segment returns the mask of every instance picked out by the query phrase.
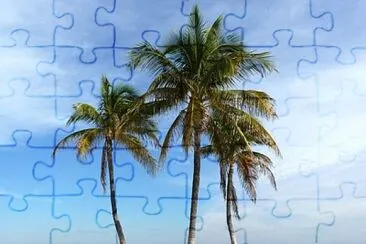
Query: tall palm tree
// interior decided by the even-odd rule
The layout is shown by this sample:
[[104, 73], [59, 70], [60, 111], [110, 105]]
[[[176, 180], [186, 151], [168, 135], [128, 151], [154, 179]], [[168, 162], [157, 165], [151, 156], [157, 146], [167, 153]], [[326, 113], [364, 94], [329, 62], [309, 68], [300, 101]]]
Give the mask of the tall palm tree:
[[237, 244], [234, 231], [232, 216], [233, 211], [236, 218], [240, 219], [238, 208], [238, 201], [235, 186], [233, 182], [234, 167], [236, 166], [238, 175], [242, 186], [246, 191], [251, 200], [255, 202], [257, 197], [256, 188], [256, 183], [260, 175], [267, 175], [273, 187], [277, 190], [275, 178], [271, 170], [273, 164], [270, 158], [264, 154], [252, 150], [251, 146], [258, 145], [262, 145], [266, 146], [270, 149], [278, 156], [282, 157], [279, 149], [275, 141], [270, 134], [255, 117], [246, 121], [236, 117], [216, 113], [209, 127], [212, 144], [201, 148], [203, 156], [213, 155], [217, 157], [220, 167], [220, 184], [223, 195], [226, 202], [226, 218], [231, 244]]
[[105, 193], [106, 189], [106, 172], [108, 167], [109, 179], [110, 198], [113, 218], [120, 244], [125, 244], [126, 242], [117, 211], [114, 171], [112, 154], [115, 146], [121, 145], [134, 156], [134, 158], [144, 166], [151, 175], [155, 174], [156, 170], [156, 161], [142, 143], [147, 141], [157, 145], [158, 141], [156, 134], [157, 129], [152, 119], [148, 109], [142, 109], [137, 113], [130, 112], [140, 98], [134, 88], [128, 85], [121, 84], [114, 86], [110, 84], [107, 78], [103, 76], [101, 82], [101, 99], [98, 107], [83, 103], [73, 104], [73, 113], [67, 122], [66, 126], [78, 122], [85, 122], [91, 125], [91, 127], [77, 131], [63, 138], [55, 147], [52, 155], [55, 156], [56, 151], [68, 144], [74, 142], [76, 146], [77, 157], [84, 157], [100, 144], [102, 144], [101, 169], [100, 180]]
[[[153, 109], [156, 114], [162, 114], [174, 110], [178, 110], [178, 114], [167, 132], [162, 144], [159, 162], [163, 162], [166, 157], [170, 144], [176, 134], [182, 135], [182, 147], [186, 151], [193, 147], [193, 155], [194, 159], [192, 189], [188, 239], [189, 244], [195, 243], [196, 237], [196, 225], [200, 179], [201, 157], [200, 149], [202, 137], [207, 128], [207, 124], [210, 119], [213, 110], [228, 111], [250, 106], [254, 108], [260, 107], [261, 99], [256, 91], [225, 90], [232, 87], [240, 80], [245, 80], [254, 74], [264, 75], [275, 70], [268, 53], [256, 53], [248, 51], [243, 45], [239, 36], [232, 34], [223, 34], [222, 15], [216, 19], [213, 24], [207, 27], [204, 23], [197, 5], [195, 5], [189, 18], [189, 23], [177, 33], [173, 33], [169, 41], [162, 48], [156, 47], [146, 41], [139, 44], [129, 52], [129, 63], [132, 68], [149, 71], [153, 75], [153, 79], [144, 96], [145, 100], [150, 104], [154, 104]], [[259, 108], [259, 113], [264, 112]]]

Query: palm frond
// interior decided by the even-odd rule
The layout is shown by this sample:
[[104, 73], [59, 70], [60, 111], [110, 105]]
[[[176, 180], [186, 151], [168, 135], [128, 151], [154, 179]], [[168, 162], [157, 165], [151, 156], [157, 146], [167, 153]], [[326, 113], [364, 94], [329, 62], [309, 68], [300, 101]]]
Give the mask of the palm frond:
[[115, 111], [122, 110], [123, 113], [124, 111], [125, 109], [126, 111], [126, 107], [130, 107], [129, 105], [134, 102], [139, 98], [139, 94], [135, 88], [129, 85], [125, 84], [118, 84], [112, 88], [110, 96], [111, 98], [111, 105], [113, 106], [113, 110]]
[[205, 35], [205, 24], [203, 21], [203, 19], [198, 7], [198, 5], [195, 5], [191, 14], [190, 13], [189, 22], [188, 34], [193, 40], [193, 45], [191, 45], [191, 49], [193, 52], [194, 61], [193, 64], [194, 71], [199, 72], [200, 67], [202, 62], [202, 58], [204, 49]]
[[99, 126], [101, 122], [101, 118], [96, 108], [91, 105], [83, 103], [78, 103], [73, 105], [73, 112], [72, 114], [66, 123], [66, 126], [68, 126], [72, 124], [72, 123], [81, 122], [91, 123], [96, 126]]
[[76, 147], [77, 157], [85, 158], [85, 157], [96, 145], [96, 144], [102, 137], [100, 130], [91, 130], [86, 132], [81, 135], [76, 144]]
[[269, 181], [276, 191], [277, 189], [277, 184], [273, 173], [271, 169], [271, 168], [273, 165], [273, 163], [271, 159], [267, 156], [261, 153], [257, 152], [253, 152], [254, 154], [255, 161], [259, 168], [260, 173], [268, 177]]
[[258, 175], [255, 167], [252, 167], [252, 163], [251, 162], [252, 158], [245, 155], [240, 155], [238, 156], [237, 157], [238, 161], [237, 162], [237, 172], [241, 183], [243, 187], [246, 191], [250, 199], [254, 202], [256, 201], [256, 188], [255, 184], [258, 179]]
[[169, 71], [176, 72], [178, 71], [175, 65], [167, 57], [164, 53], [157, 49], [152, 46], [149, 42], [146, 41], [139, 44], [129, 52], [129, 66], [133, 69], [139, 68], [142, 70], [146, 70], [152, 73], [152, 75], [156, 76], [164, 72]]
[[193, 70], [193, 61], [191, 46], [192, 44], [189, 39], [189, 33], [186, 32], [188, 31], [183, 31], [183, 33], [179, 32], [180, 33], [172, 33], [170, 38], [166, 45], [165, 44], [164, 54], [170, 58], [172, 60], [179, 71], [178, 74], [183, 74], [183, 71], [186, 71]]
[[[217, 47], [220, 42], [221, 38], [222, 38], [223, 16], [220, 16], [216, 18], [216, 19], [207, 31], [205, 46], [206, 50], [205, 49], [205, 53], [212, 51], [212, 47]], [[209, 47], [207, 47], [207, 44], [209, 44]]]
[[105, 75], [103, 75], [101, 81], [100, 92], [101, 98], [99, 106], [99, 109], [98, 109], [101, 114], [108, 114], [110, 109], [110, 93], [112, 85], [110, 83], [108, 79]]
[[251, 76], [256, 74], [260, 74], [262, 77], [272, 72], [277, 71], [275, 66], [271, 59], [272, 58], [269, 52], [265, 52], [255, 53], [252, 50], [251, 52], [247, 52], [239, 58], [241, 59], [238, 75], [239, 78], [246, 79]]
[[72, 143], [76, 144], [83, 136], [89, 133], [97, 133], [102, 134], [102, 132], [100, 129], [96, 128], [86, 128], [88, 129], [84, 129], [74, 132], [60, 140], [54, 148], [52, 153], [52, 157], [55, 157], [56, 152], [63, 148], [64, 147]]
[[220, 90], [221, 91], [216, 91], [212, 93], [211, 100], [216, 103], [223, 103], [245, 111], [254, 116], [259, 116], [263, 117], [267, 119], [276, 119], [277, 117], [275, 106], [275, 100], [266, 93], [261, 91], [249, 90], [228, 90], [224, 91]]
[[155, 174], [157, 170], [156, 160], [154, 158], [150, 153], [145, 147], [142, 142], [139, 138], [127, 133], [123, 133], [125, 134], [117, 135], [116, 138], [116, 143], [121, 145], [126, 146], [126, 148], [141, 165], [146, 169], [149, 174], [154, 175], [156, 175]]
[[182, 109], [171, 125], [166, 134], [162, 145], [159, 159], [160, 164], [164, 159], [165, 161], [166, 155], [167, 155], [170, 143], [175, 139], [175, 137], [181, 133], [179, 130], [183, 130], [181, 129], [183, 122], [183, 120], [186, 114], [186, 111]]
[[[267, 147], [272, 150], [278, 157], [282, 158], [281, 152], [275, 140], [272, 136], [270, 132], [257, 120], [253, 117], [250, 122], [248, 118], [243, 118], [242, 116], [242, 120], [238, 120], [238, 125], [241, 129], [246, 131], [247, 136], [253, 145], [263, 145]], [[250, 125], [249, 127], [248, 122], [249, 121]]]
[[215, 153], [214, 149], [212, 145], [205, 145], [207, 146], [202, 146], [200, 152], [201, 152], [201, 156], [204, 158], [205, 158], [211, 155], [214, 155]]
[[[230, 119], [235, 122], [239, 129], [238, 131], [242, 137], [245, 137], [247, 141], [251, 141], [252, 144], [264, 145], [268, 147], [273, 150], [276, 154], [281, 157], [281, 153], [274, 139], [268, 131], [267, 131], [259, 120], [248, 113], [242, 110], [229, 105], [223, 104], [219, 105], [215, 103], [213, 104], [216, 114], [222, 114], [219, 116], [224, 117], [222, 116], [226, 115], [226, 120]], [[246, 141], [245, 145], [249, 145]], [[242, 131], [244, 133], [239, 132]]]

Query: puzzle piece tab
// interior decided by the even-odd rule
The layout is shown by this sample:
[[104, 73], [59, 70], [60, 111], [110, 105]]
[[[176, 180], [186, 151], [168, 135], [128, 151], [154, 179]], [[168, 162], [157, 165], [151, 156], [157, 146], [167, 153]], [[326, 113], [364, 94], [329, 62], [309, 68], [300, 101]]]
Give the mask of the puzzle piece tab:
[[57, 119], [65, 121], [72, 115], [73, 111], [73, 105], [80, 103], [85, 103], [93, 106], [97, 108], [100, 100], [100, 96], [98, 91], [100, 90], [100, 83], [94, 83], [94, 81], [88, 80], [84, 80], [79, 82], [79, 87], [78, 92], [74, 92], [67, 95], [61, 95], [57, 96], [56, 101], [55, 109]]
[[[314, 243], [318, 242], [319, 230], [320, 227], [330, 225], [334, 222], [334, 216], [330, 213], [321, 213], [318, 207], [317, 200], [311, 200], [307, 201], [299, 200], [288, 200], [288, 206], [292, 211], [286, 215], [277, 215], [273, 212], [276, 210], [276, 205], [274, 201], [270, 200], [265, 200], [263, 201], [259, 201], [255, 204], [249, 203], [245, 205], [245, 212], [243, 218], [234, 225], [236, 226], [245, 229], [247, 234], [246, 239], [247, 243], [262, 243], [260, 244], [273, 243], [277, 244], [284, 243], [299, 243], [303, 244]], [[263, 231], [265, 231], [266, 235], [263, 235]]]
[[37, 67], [39, 63], [45, 60], [52, 59], [54, 51], [52, 46], [30, 45], [30, 36], [28, 32], [17, 31], [12, 34], [13, 44], [5, 46], [0, 46], [0, 74], [1, 78], [0, 87], [0, 96], [5, 95], [9, 89], [8, 84], [11, 80], [24, 79], [29, 81], [29, 85], [27, 89], [27, 95], [31, 95], [40, 97], [44, 96], [46, 97], [55, 95], [55, 82], [52, 76], [42, 75], [38, 72]]
[[331, 26], [331, 14], [314, 15], [311, 8], [311, 0], [303, 0], [299, 1], [294, 5], [291, 0], [270, 1], [270, 0], [261, 1], [247, 0], [243, 2], [244, 6], [244, 12], [238, 12], [243, 9], [241, 8], [237, 11], [231, 13], [226, 16], [225, 21], [227, 29], [233, 31], [239, 31], [242, 35], [244, 41], [247, 46], [271, 46], [275, 45], [273, 33], [278, 30], [287, 30], [293, 32], [294, 35], [291, 43], [295, 45], [311, 45], [315, 44], [315, 38], [314, 33], [316, 29], [321, 28], [329, 29]]
[[339, 186], [341, 193], [339, 197], [322, 200], [320, 204], [323, 211], [331, 211], [335, 216], [335, 220], [333, 226], [323, 226], [320, 228], [319, 243], [346, 243], [355, 244], [362, 243], [366, 236], [366, 232], [365, 227], [362, 223], [366, 216], [365, 211], [362, 211], [366, 204], [366, 197], [356, 197], [355, 194], [356, 186], [353, 184], [343, 184]]
[[[53, 196], [53, 191], [52, 184], [43, 184], [36, 179], [33, 170], [33, 164], [40, 160], [47, 162], [49, 162], [52, 149], [51, 147], [31, 146], [30, 142], [33, 134], [29, 131], [15, 131], [13, 134], [13, 144], [0, 145], [0, 171], [2, 175], [0, 179], [1, 190], [0, 194], [10, 196], [9, 207], [16, 210], [25, 210], [27, 207], [27, 202], [24, 198], [28, 195], [37, 196]], [[14, 179], [20, 180], [27, 183], [25, 184], [14, 184]]]
[[152, 0], [148, 1], [138, 0], [120, 1], [114, 0], [114, 4], [113, 8], [100, 8], [96, 13], [96, 18], [98, 25], [105, 26], [109, 31], [110, 26], [114, 26], [115, 38], [115, 45], [118, 47], [132, 47], [141, 42], [143, 33], [152, 31], [156, 31], [165, 35], [169, 35], [170, 30], [178, 30], [182, 25], [186, 23], [185, 18], [180, 12], [181, 2], [180, 0], [168, 1], [170, 0]]
[[354, 62], [355, 58], [352, 52], [354, 48], [366, 48], [366, 34], [362, 30], [366, 21], [366, 17], [363, 10], [366, 9], [366, 0], [355, 0], [351, 2], [339, 0], [332, 1], [322, 0], [312, 1], [311, 11], [315, 14], [320, 15], [332, 13], [332, 25], [330, 29], [318, 29], [316, 32], [316, 44], [323, 46], [331, 46], [338, 47], [341, 51], [340, 55], [336, 59], [342, 62]]
[[[55, 200], [55, 213], [65, 215], [69, 217], [71, 221], [69, 231], [62, 233], [60, 232], [54, 233], [53, 238], [54, 243], [77, 243], [81, 244], [86, 243], [99, 244], [97, 243], [117, 244], [115, 230], [111, 228], [111, 229], [100, 228], [97, 222], [96, 214], [101, 209], [110, 209], [110, 201], [109, 197], [97, 197], [93, 195], [97, 187], [98, 182], [88, 179], [80, 180], [76, 183], [80, 191], [78, 193], [67, 195], [69, 196], [58, 196]], [[122, 220], [122, 224], [124, 224], [122, 214], [120, 214]]]
[[[121, 151], [116, 154], [116, 163], [133, 165], [132, 177], [129, 179], [118, 178], [116, 184], [116, 188], [119, 189], [118, 196], [125, 197], [134, 197], [146, 199], [147, 203], [143, 210], [150, 215], [162, 211], [162, 207], [159, 203], [160, 199], [181, 199], [183, 202], [186, 198], [186, 178], [180, 176], [175, 174], [170, 170], [170, 166], [179, 162], [185, 163], [188, 159], [187, 154], [184, 153], [181, 148], [176, 147], [171, 149], [164, 167], [155, 178], [147, 174], [146, 170], [134, 159], [128, 151]], [[149, 150], [155, 158], [158, 158], [160, 152], [155, 149], [149, 149]]]
[[319, 159], [318, 161], [312, 162], [314, 165], [311, 169], [304, 171], [304, 174], [318, 178], [319, 199], [323, 199], [336, 198], [339, 194], [339, 185], [346, 182], [350, 182], [356, 186], [355, 193], [355, 197], [366, 197], [366, 181], [364, 176], [362, 173], [366, 166], [365, 162], [366, 156], [366, 150], [360, 151], [354, 156], [347, 159], [342, 159], [339, 153], [340, 149], [336, 146], [333, 151], [327, 152], [336, 155], [334, 159], [326, 161], [323, 159]]
[[[158, 202], [161, 204], [161, 211], [154, 214], [147, 214], [142, 207], [145, 199], [129, 197], [118, 198], [118, 206], [119, 212], [126, 236], [126, 240], [130, 243], [140, 243], [163, 244], [177, 244], [186, 243], [188, 223], [189, 209], [186, 208], [186, 200], [178, 199], [162, 199]], [[114, 229], [112, 217], [109, 211], [99, 211], [96, 220], [102, 228]], [[200, 218], [197, 219], [197, 229], [201, 229], [203, 224]], [[147, 228], [141, 226], [141, 220]], [[127, 221], [123, 221], [124, 218]]]
[[[272, 47], [255, 47], [251, 49], [257, 53], [267, 52], [271, 53], [271, 58], [279, 72], [273, 72], [263, 77], [263, 78], [259, 75], [252, 77], [249, 82], [243, 82], [237, 85], [241, 88], [259, 90], [264, 91], [276, 100], [277, 114], [282, 115], [289, 114], [287, 101], [290, 99], [294, 99], [315, 98], [317, 95], [317, 84], [314, 79], [302, 76], [306, 72], [305, 68], [301, 70], [297, 69], [302, 60], [316, 59], [316, 48], [314, 47], [295, 46], [290, 43], [294, 35], [289, 31], [276, 31], [272, 34], [276, 41], [276, 45]], [[277, 89], [280, 85], [281, 89]]]
[[[173, 176], [178, 188], [186, 190], [185, 191], [185, 196], [187, 199], [191, 199], [192, 186], [193, 170], [193, 153], [189, 153], [187, 158], [184, 160], [172, 160], [167, 164], [169, 174]], [[201, 158], [201, 169], [200, 188], [199, 199], [206, 199], [210, 198], [209, 192], [207, 190], [208, 186], [213, 183], [217, 183], [220, 181], [219, 166], [216, 160], [211, 157], [206, 158]]]
[[[201, 213], [203, 220], [203, 225], [201, 230], [197, 232], [197, 243], [210, 243], [214, 244], [229, 243], [229, 234], [227, 226], [226, 217], [226, 203], [223, 197], [219, 184], [213, 183], [208, 186], [207, 190], [210, 196], [208, 199], [203, 199], [199, 201], [199, 212]], [[237, 229], [240, 227], [234, 224], [235, 234], [237, 243], [248, 243], [245, 240], [246, 234], [243, 229]], [[239, 203], [238, 207], [240, 213], [244, 213], [244, 209], [242, 208], [244, 197], [242, 189], [240, 187], [236, 187]], [[234, 216], [233, 219], [234, 222]]]
[[12, 32], [19, 30], [27, 32], [30, 36], [30, 45], [54, 45], [54, 32], [56, 28], [71, 28], [72, 24], [71, 15], [67, 14], [61, 15], [56, 15], [53, 3], [54, 0], [36, 0], [32, 1], [22, 0], [15, 0], [10, 2], [2, 2], [0, 10], [0, 23], [2, 23], [2, 28], [0, 28], [0, 45], [8, 45], [10, 42], [9, 38]]
[[[99, 25], [96, 19], [96, 12], [102, 8], [110, 8], [113, 4], [113, 0], [106, 1], [106, 0], [101, 1], [101, 0], [90, 2], [86, 2], [82, 0], [73, 1], [73, 5], [67, 0], [55, 0], [55, 12], [59, 15], [71, 15], [73, 19], [73, 24], [72, 28], [57, 28], [55, 35], [55, 42], [57, 46], [73, 46], [82, 48], [81, 59], [85, 61], [94, 59], [93, 54], [94, 48], [106, 47], [109, 48], [114, 46], [114, 37], [113, 26], [105, 26]], [[74, 7], [76, 6], [84, 6], [82, 7]]]
[[[278, 207], [276, 201], [271, 199], [264, 200], [258, 199], [255, 204], [242, 198], [241, 189], [237, 186], [238, 198], [238, 205], [241, 218], [240, 221], [233, 217], [233, 223], [238, 243], [285, 243], [289, 242], [294, 243], [316, 243], [320, 226], [333, 224], [334, 220], [334, 216], [330, 213], [321, 213], [318, 207], [317, 200], [295, 200], [291, 199], [286, 202], [289, 212], [285, 213], [280, 213], [277, 208]], [[204, 221], [204, 225], [197, 238], [203, 243], [206, 241], [217, 244], [228, 242], [229, 238], [226, 222], [226, 205], [218, 185], [211, 185], [208, 189], [211, 195], [210, 199], [200, 201], [200, 209]], [[265, 235], [262, 234], [265, 230]]]
[[[366, 128], [362, 122], [365, 110], [362, 105], [365, 101], [364, 80], [362, 64], [364, 60], [364, 53], [361, 49], [357, 53], [357, 63], [345, 64], [338, 62], [336, 58], [340, 53], [339, 49], [334, 47], [317, 47], [317, 58], [313, 60], [303, 60], [300, 64], [300, 70], [306, 68], [313, 71], [307, 74], [308, 77], [313, 76], [317, 81], [318, 98], [317, 109], [320, 114], [329, 115], [333, 114], [336, 118], [334, 126], [322, 124], [319, 131], [318, 145], [319, 147], [319, 157], [312, 160], [315, 167], [320, 167], [331, 166], [330, 171], [337, 172], [350, 166], [342, 165], [349, 161], [353, 161], [358, 154], [363, 152], [366, 146], [363, 142], [363, 136], [359, 133]], [[362, 180], [363, 177], [349, 178], [348, 176], [344, 177], [341, 174], [331, 180], [336, 182], [335, 186], [340, 184], [345, 180]], [[328, 173], [326, 169], [316, 172], [321, 181], [321, 185], [330, 181], [327, 179], [323, 179]], [[334, 190], [328, 190], [329, 196], [334, 196]], [[360, 163], [358, 167], [363, 167]]]
[[100, 48], [93, 51], [96, 57], [92, 61], [84, 62], [81, 60], [82, 50], [81, 48], [73, 47], [57, 47], [55, 50], [55, 55], [52, 60], [41, 62], [38, 67], [39, 72], [43, 74], [53, 74], [56, 78], [57, 83], [56, 88], [56, 94], [59, 96], [63, 96], [72, 95], [78, 92], [78, 86], [80, 81], [92, 81], [97, 85], [99, 85], [102, 73], [108, 73], [107, 75], [111, 82], [113, 81], [120, 80], [125, 81], [131, 78], [131, 71], [125, 67], [116, 67], [114, 64], [114, 52], [113, 48]]
[[61, 121], [57, 120], [55, 114], [55, 101], [54, 96], [49, 97], [47, 96], [33, 96], [26, 94], [30, 86], [30, 81], [23, 79], [9, 81], [9, 87], [10, 93], [4, 96], [0, 97], [0, 114], [1, 118], [0, 123], [1, 132], [0, 137], [0, 144], [12, 144], [12, 132], [18, 130], [27, 130], [31, 132], [32, 136], [32, 144], [40, 146], [53, 146], [53, 139], [47, 136], [48, 134], [53, 132], [56, 127], [61, 126]]
[[[321, 131], [324, 127], [335, 129], [337, 125], [337, 115], [334, 111], [326, 113], [322, 113], [319, 110], [319, 102], [317, 97], [313, 98], [296, 98], [288, 97], [285, 101], [287, 111], [285, 113], [279, 114], [279, 119], [278, 119], [272, 123], [266, 123], [267, 127], [271, 129], [280, 128], [286, 128], [291, 131], [291, 136], [288, 141], [289, 145], [295, 146], [306, 147], [311, 147], [316, 146], [319, 140]], [[303, 119], [304, 119], [303, 115], [304, 113], [308, 115], [307, 122], [302, 124]]]
[[[15, 211], [7, 208], [6, 204], [0, 204], [1, 217], [0, 226], [1, 229], [0, 234], [1, 241], [4, 243], [14, 244], [31, 243], [53, 243], [53, 237], [55, 234], [67, 231], [71, 224], [70, 219], [66, 216], [58, 216], [54, 211], [54, 201], [52, 197], [27, 196], [25, 199], [27, 203], [27, 207], [21, 211]], [[4, 200], [0, 198], [0, 203]]]

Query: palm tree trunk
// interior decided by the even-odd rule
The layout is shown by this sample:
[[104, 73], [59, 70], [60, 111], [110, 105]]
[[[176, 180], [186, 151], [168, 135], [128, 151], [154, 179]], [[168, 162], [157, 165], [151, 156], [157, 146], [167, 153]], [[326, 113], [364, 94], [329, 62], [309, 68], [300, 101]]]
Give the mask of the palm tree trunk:
[[118, 238], [120, 244], [126, 244], [126, 242], [121, 224], [119, 220], [117, 209], [116, 196], [115, 186], [114, 175], [114, 171], [112, 155], [112, 141], [109, 137], [107, 140], [107, 156], [109, 173], [110, 189], [110, 198], [111, 202], [112, 214]]
[[188, 244], [195, 244], [196, 240], [196, 225], [198, 206], [199, 189], [200, 183], [200, 163], [201, 155], [200, 150], [201, 142], [200, 133], [198, 129], [195, 129], [194, 134], [194, 160], [193, 179], [192, 186], [191, 201], [190, 218], [189, 227], [188, 240]]
[[233, 184], [232, 180], [234, 167], [233, 164], [230, 164], [228, 175], [227, 193], [226, 204], [226, 211], [227, 225], [230, 237], [231, 243], [232, 244], [237, 244], [232, 220], [232, 216], [231, 212], [232, 208], [231, 206], [232, 202], [232, 193], [231, 189], [233, 185]]

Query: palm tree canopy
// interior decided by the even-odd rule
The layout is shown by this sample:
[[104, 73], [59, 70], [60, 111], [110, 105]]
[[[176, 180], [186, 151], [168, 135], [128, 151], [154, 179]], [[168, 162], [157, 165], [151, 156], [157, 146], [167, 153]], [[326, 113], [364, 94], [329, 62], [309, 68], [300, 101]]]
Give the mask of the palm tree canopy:
[[86, 103], [78, 103], [73, 106], [73, 112], [66, 124], [67, 126], [79, 122], [87, 122], [91, 127], [77, 131], [63, 138], [55, 147], [52, 154], [54, 156], [57, 151], [67, 145], [72, 144], [76, 145], [77, 157], [84, 157], [99, 145], [103, 147], [101, 167], [101, 181], [105, 189], [105, 176], [107, 164], [106, 155], [106, 148], [107, 138], [114, 142], [115, 146], [119, 145], [123, 147], [133, 155], [135, 159], [143, 165], [149, 173], [154, 174], [156, 171], [156, 161], [150, 154], [144, 145], [144, 142], [151, 142], [154, 146], [158, 145], [158, 139], [156, 135], [157, 128], [151, 117], [153, 113], [149, 112], [150, 108], [140, 107], [142, 109], [132, 114], [130, 111], [140, 99], [137, 91], [131, 86], [125, 84], [111, 85], [107, 78], [103, 76], [101, 82], [100, 100], [98, 108]]
[[178, 110], [177, 116], [168, 130], [162, 145], [160, 160], [165, 158], [170, 144], [177, 134], [182, 135], [182, 146], [187, 150], [193, 143], [193, 130], [206, 131], [213, 110], [229, 111], [247, 119], [250, 115], [264, 115], [270, 118], [275, 118], [274, 101], [264, 92], [249, 90], [237, 90], [233, 88], [237, 81], [244, 81], [254, 74], [264, 75], [275, 70], [268, 52], [256, 53], [246, 49], [237, 34], [225, 34], [223, 30], [223, 19], [220, 15], [211, 26], [206, 26], [196, 4], [193, 10], [188, 23], [179, 33], [173, 33], [164, 47], [158, 48], [146, 41], [139, 44], [129, 53], [130, 66], [134, 69], [148, 70], [154, 78], [144, 97], [155, 113], [160, 114], [173, 110]]
[[234, 184], [227, 190], [227, 181], [233, 179], [227, 179], [229, 166], [236, 166], [240, 182], [252, 201], [256, 202], [256, 183], [260, 175], [264, 175], [268, 177], [273, 187], [277, 189], [275, 178], [271, 170], [273, 163], [271, 159], [263, 153], [257, 152], [252, 150], [252, 146], [257, 145], [262, 145], [267, 146], [270, 150], [274, 152], [276, 156], [282, 157], [281, 153], [275, 141], [269, 132], [262, 126], [261, 122], [254, 117], [247, 118], [239, 117], [221, 113], [215, 113], [210, 122], [208, 129], [210, 132], [210, 138], [211, 144], [201, 148], [202, 155], [206, 156], [213, 155], [217, 158], [220, 166], [220, 183], [222, 192], [225, 198], [230, 190], [231, 199], [226, 199], [232, 201], [233, 210], [237, 218], [239, 218], [236, 190]]

